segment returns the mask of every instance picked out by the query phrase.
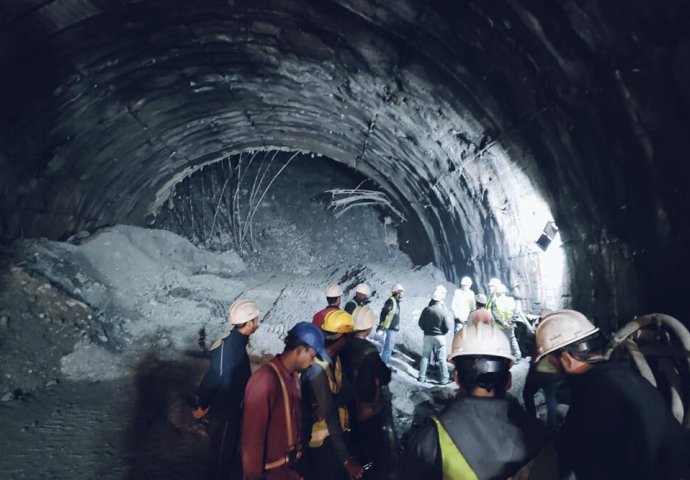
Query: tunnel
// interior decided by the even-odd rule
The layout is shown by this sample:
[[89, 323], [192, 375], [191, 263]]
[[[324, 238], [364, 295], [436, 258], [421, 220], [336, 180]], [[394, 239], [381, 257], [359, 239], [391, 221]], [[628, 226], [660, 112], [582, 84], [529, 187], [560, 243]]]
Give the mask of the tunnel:
[[[418, 269], [431, 264], [443, 274], [441, 281], [457, 284], [462, 276], [470, 275], [481, 292], [493, 276], [520, 288], [525, 308], [536, 313], [541, 307], [579, 309], [609, 332], [640, 315], [657, 311], [675, 316], [687, 325], [684, 297], [690, 284], [689, 163], [685, 139], [690, 127], [690, 35], [688, 2], [573, 0], [554, 3], [525, 0], [472, 1], [412, 0], [194, 0], [0, 0], [0, 238], [5, 246], [31, 238], [64, 242], [120, 225], [169, 230], [197, 242], [183, 207], [223, 189], [222, 174], [250, 161], [269, 172], [264, 188], [272, 178], [294, 179], [297, 199], [307, 177], [329, 189], [362, 189], [376, 196], [372, 224], [396, 229], [398, 246]], [[204, 227], [221, 236], [223, 222], [206, 212]], [[277, 184], [266, 200], [276, 205], [290, 188]], [[297, 228], [310, 234], [318, 228], [305, 216]], [[541, 249], [537, 242], [549, 225], [557, 226]], [[336, 261], [347, 265], [348, 254]]]

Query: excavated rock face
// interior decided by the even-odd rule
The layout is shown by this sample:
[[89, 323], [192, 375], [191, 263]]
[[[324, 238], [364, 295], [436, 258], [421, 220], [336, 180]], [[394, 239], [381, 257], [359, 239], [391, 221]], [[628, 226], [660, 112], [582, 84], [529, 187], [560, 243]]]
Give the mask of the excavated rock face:
[[[483, 285], [492, 275], [523, 283], [523, 295], [533, 303], [569, 304], [611, 323], [651, 309], [679, 315], [690, 265], [687, 184], [690, 176], [685, 145], [690, 97], [690, 43], [688, 6], [680, 2], [568, 1], [556, 4], [523, 0], [484, 1], [342, 0], [212, 0], [195, 2], [87, 0], [48, 1], [0, 0], [0, 65], [4, 74], [0, 80], [0, 235], [5, 240], [25, 236], [65, 237], [78, 231], [121, 222], [144, 224], [156, 215], [174, 185], [197, 168], [240, 152], [277, 149], [315, 153], [314, 168], [331, 158], [370, 178], [424, 230], [417, 240], [452, 280], [467, 272]], [[532, 245], [545, 221], [552, 219], [560, 226], [568, 265], [566, 297], [544, 295], [552, 283]]]

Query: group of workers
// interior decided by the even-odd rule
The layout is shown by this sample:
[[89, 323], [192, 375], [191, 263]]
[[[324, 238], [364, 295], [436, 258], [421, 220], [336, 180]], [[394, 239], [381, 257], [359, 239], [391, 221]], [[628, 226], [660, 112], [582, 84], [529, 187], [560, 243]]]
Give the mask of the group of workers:
[[[350, 479], [369, 478], [438, 479], [680, 479], [690, 472], [690, 435], [678, 424], [656, 389], [626, 365], [604, 360], [604, 335], [582, 314], [573, 310], [560, 310], [543, 315], [536, 328], [537, 362], [545, 359], [558, 372], [565, 375], [571, 393], [570, 408], [558, 435], [506, 394], [511, 385], [511, 368], [518, 359], [502, 324], [485, 308], [500, 297], [500, 288], [488, 293], [495, 298], [472, 294], [475, 305], [468, 304], [467, 321], [460, 321], [446, 362], [452, 364], [459, 395], [441, 412], [426, 420], [410, 434], [398, 464], [390, 457], [392, 432], [386, 425], [384, 387], [391, 381], [390, 359], [400, 323], [400, 303], [405, 289], [396, 283], [378, 316], [367, 306], [370, 288], [362, 283], [355, 288], [355, 297], [340, 310], [343, 288], [333, 284], [326, 289], [328, 305], [313, 316], [312, 322], [299, 322], [288, 331], [283, 351], [250, 376], [247, 340], [258, 327], [260, 313], [253, 301], [237, 300], [229, 309], [228, 322], [235, 327], [222, 335], [211, 348], [211, 365], [199, 389], [199, 406], [193, 414], [199, 419], [209, 413], [211, 450], [209, 478], [239, 478], [233, 465], [241, 464], [243, 479]], [[436, 288], [422, 324], [444, 309], [445, 288]], [[375, 327], [383, 342], [382, 352], [367, 339]], [[424, 351], [436, 349], [436, 343], [425, 338]], [[449, 380], [448, 368], [441, 369], [442, 382]], [[472, 286], [464, 278], [460, 290]]]

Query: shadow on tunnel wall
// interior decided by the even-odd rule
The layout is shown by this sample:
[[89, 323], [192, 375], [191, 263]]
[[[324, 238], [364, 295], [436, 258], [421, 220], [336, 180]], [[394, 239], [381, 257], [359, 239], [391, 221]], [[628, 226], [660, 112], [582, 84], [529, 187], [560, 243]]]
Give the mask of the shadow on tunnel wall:
[[208, 359], [187, 357], [175, 361], [161, 359], [157, 353], [152, 351], [147, 354], [138, 365], [135, 379], [137, 394], [134, 419], [126, 438], [127, 443], [125, 449], [127, 457], [128, 471], [126, 476], [127, 480], [154, 479], [197, 479], [204, 478], [206, 468], [208, 451], [208, 439], [205, 425], [194, 420], [191, 414], [194, 407], [195, 399], [193, 395], [207, 367]]

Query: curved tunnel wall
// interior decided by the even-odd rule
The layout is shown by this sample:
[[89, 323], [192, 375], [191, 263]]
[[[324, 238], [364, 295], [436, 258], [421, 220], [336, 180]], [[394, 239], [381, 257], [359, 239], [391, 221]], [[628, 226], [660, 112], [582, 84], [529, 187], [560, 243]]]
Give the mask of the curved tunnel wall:
[[0, 166], [2, 174], [2, 238], [43, 235], [59, 238], [72, 232], [118, 222], [141, 223], [169, 191], [172, 180], [195, 168], [240, 151], [276, 148], [314, 152], [347, 164], [376, 181], [392, 199], [420, 218], [437, 262], [452, 279], [469, 271], [482, 283], [502, 271], [511, 271], [509, 281], [521, 279], [531, 300], [540, 302], [544, 288], [523, 245], [538, 235], [527, 228], [530, 207], [523, 202], [527, 192], [544, 198], [561, 230], [570, 268], [570, 296], [562, 300], [610, 323], [650, 309], [681, 313], [679, 293], [688, 285], [681, 275], [690, 263], [684, 245], [688, 237], [687, 164], [679, 161], [687, 119], [690, 42], [683, 26], [689, 15], [683, 4], [658, 6], [653, 2], [565, 2], [557, 6], [528, 1], [483, 2], [387, 1], [118, 2], [77, 0], [44, 3], [1, 0], [4, 19], [0, 65], [10, 73], [0, 84]]

